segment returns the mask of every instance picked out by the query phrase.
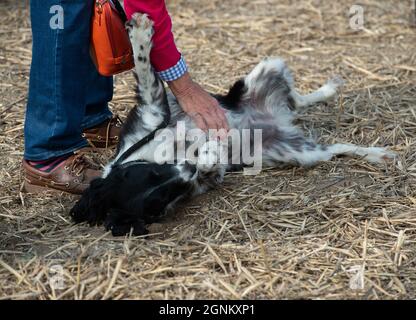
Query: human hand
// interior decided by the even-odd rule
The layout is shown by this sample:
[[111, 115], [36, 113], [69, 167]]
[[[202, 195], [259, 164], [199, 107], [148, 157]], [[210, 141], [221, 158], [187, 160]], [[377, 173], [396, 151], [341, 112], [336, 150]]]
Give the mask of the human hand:
[[183, 110], [192, 118], [195, 123], [201, 130], [206, 131], [213, 129], [219, 130], [224, 129], [228, 132], [228, 123], [226, 119], [224, 110], [220, 106], [217, 100], [205, 91], [200, 85], [193, 81], [187, 72], [183, 76], [176, 80], [169, 82], [168, 84], [173, 94], [174, 94]]

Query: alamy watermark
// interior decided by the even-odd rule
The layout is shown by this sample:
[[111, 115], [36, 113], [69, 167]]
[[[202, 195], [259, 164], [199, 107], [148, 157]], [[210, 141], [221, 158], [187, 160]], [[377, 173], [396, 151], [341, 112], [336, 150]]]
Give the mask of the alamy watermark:
[[351, 274], [349, 284], [350, 289], [353, 290], [363, 290], [365, 287], [365, 278], [364, 280], [365, 267], [362, 265], [356, 265], [352, 267], [346, 271]]
[[349, 24], [350, 28], [356, 31], [363, 30], [364, 28], [365, 21], [364, 20], [364, 13], [365, 15], [364, 7], [359, 5], [352, 5], [349, 10], [350, 20], [349, 19]]
[[155, 136], [154, 140], [160, 142], [156, 147], [154, 151], [153, 157], [158, 164], [173, 164], [176, 159], [184, 159], [202, 166], [207, 165], [219, 164], [224, 165], [240, 165], [244, 167], [244, 174], [248, 175], [252, 175], [260, 173], [262, 166], [263, 158], [262, 160], [263, 148], [262, 141], [263, 137], [261, 129], [243, 129], [217, 130], [210, 129], [207, 134], [198, 128], [194, 129], [186, 130], [186, 124], [182, 121], [178, 121], [175, 129], [160, 129]]
[[[365, 10], [363, 6], [355, 4], [356, 5], [352, 5], [349, 9], [349, 24], [350, 28], [356, 31], [364, 30], [365, 22]], [[414, 27], [416, 27], [416, 0], [411, 0], [410, 21], [410, 25]]]
[[51, 29], [55, 30], [60, 29], [58, 30], [63, 30], [64, 28], [64, 10], [62, 6], [58, 5], [53, 5], [55, 6], [50, 7], [49, 13], [53, 16], [50, 19], [49, 24]]
[[52, 265], [49, 269], [49, 273], [54, 276], [49, 277], [49, 283], [50, 287], [54, 290], [61, 290], [65, 289], [64, 270], [63, 266], [59, 264], [55, 264], [57, 265]]

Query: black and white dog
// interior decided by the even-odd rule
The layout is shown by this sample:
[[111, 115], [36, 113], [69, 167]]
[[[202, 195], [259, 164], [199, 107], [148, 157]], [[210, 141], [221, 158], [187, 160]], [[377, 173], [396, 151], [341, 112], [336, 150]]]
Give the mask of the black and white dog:
[[[333, 98], [343, 83], [339, 78], [332, 79], [316, 91], [308, 95], [300, 95], [295, 89], [291, 73], [283, 60], [276, 58], [269, 58], [262, 61], [244, 78], [236, 82], [226, 95], [216, 97], [225, 112], [231, 131], [239, 133], [225, 141], [208, 139], [205, 133], [197, 129], [191, 118], [183, 112], [174, 96], [166, 91], [162, 82], [153, 71], [149, 57], [152, 45], [151, 40], [153, 33], [152, 23], [146, 15], [136, 13], [127, 25], [135, 56], [135, 76], [138, 83], [137, 92], [138, 105], [131, 111], [124, 125], [116, 156], [106, 167], [102, 178], [94, 181], [70, 212], [76, 222], [87, 221], [92, 224], [103, 222], [116, 235], [128, 234], [132, 228], [135, 235], [146, 233], [145, 224], [152, 223], [172, 209], [178, 201], [203, 193], [221, 183], [226, 170], [235, 170], [258, 163], [270, 167], [280, 167], [289, 165], [312, 166], [322, 161], [326, 161], [337, 155], [359, 156], [371, 162], [380, 163], [394, 158], [394, 154], [381, 147], [362, 147], [350, 144], [321, 145], [304, 136], [303, 132], [293, 124], [296, 116], [296, 108], [304, 108]], [[156, 130], [166, 126], [162, 133], [156, 133], [155, 137], [139, 148], [135, 148], [138, 142]], [[249, 161], [241, 162], [245, 142], [253, 152], [254, 156], [249, 157]], [[198, 131], [190, 141], [177, 132], [181, 125], [186, 132]], [[260, 140], [256, 139], [255, 131], [261, 131]], [[186, 152], [177, 152], [182, 145]], [[196, 144], [190, 142], [197, 140]]]

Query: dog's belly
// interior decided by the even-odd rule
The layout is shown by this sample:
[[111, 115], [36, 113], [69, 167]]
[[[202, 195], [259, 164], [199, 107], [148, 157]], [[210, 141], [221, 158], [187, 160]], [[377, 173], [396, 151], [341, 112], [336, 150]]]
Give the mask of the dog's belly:
[[[158, 131], [154, 139], [140, 149], [124, 161], [143, 160], [160, 164], [165, 163], [174, 163], [175, 161], [185, 159], [192, 160], [192, 153], [206, 142], [212, 139], [212, 135], [197, 128], [191, 118], [181, 110], [178, 112], [174, 109], [172, 111], [171, 124], [166, 128]], [[253, 150], [255, 144], [261, 144], [261, 148], [267, 148], [278, 140], [283, 136], [280, 132], [285, 131], [285, 127], [278, 128], [278, 121], [273, 114], [261, 112], [254, 112], [250, 110], [247, 112], [237, 112], [226, 110], [226, 116], [229, 124], [228, 141], [229, 157], [230, 161], [240, 154], [244, 144], [244, 148], [249, 148]], [[134, 137], [126, 138], [122, 153], [135, 143], [138, 139]], [[216, 135], [214, 130], [210, 133]], [[287, 129], [293, 130], [293, 126]]]
[[[241, 105], [238, 110], [231, 110], [223, 106], [230, 129], [228, 133], [227, 148], [228, 165], [235, 164], [242, 164], [242, 149], [253, 150], [257, 147], [256, 155], [256, 159], [252, 159], [245, 163], [247, 165], [256, 160], [261, 161], [262, 155], [264, 153], [286, 135], [281, 133], [285, 131], [285, 127], [294, 130], [294, 126], [286, 127], [294, 114], [289, 110], [280, 110], [279, 114], [271, 113], [264, 110], [257, 110], [254, 106], [246, 105]], [[131, 161], [140, 160], [161, 164], [168, 163], [172, 164], [176, 162], [184, 159], [196, 161], [195, 151], [205, 143], [210, 140], [210, 135], [197, 128], [191, 117], [186, 114], [181, 108], [174, 97], [170, 96], [169, 99], [171, 118], [169, 126], [165, 129], [159, 130], [154, 139], [145, 145], [129, 157], [123, 161], [123, 163]], [[134, 135], [124, 137], [123, 146], [119, 153], [122, 154], [141, 138]], [[104, 177], [109, 173], [112, 163], [105, 168]]]

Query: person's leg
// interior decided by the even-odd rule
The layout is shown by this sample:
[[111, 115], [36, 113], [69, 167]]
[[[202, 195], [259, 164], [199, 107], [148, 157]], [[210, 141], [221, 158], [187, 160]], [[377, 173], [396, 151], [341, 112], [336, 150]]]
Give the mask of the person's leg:
[[108, 108], [108, 102], [112, 100], [113, 92], [113, 77], [102, 77], [97, 71], [91, 59], [90, 58], [88, 68], [91, 70], [88, 74], [88, 90], [86, 93], [86, 106], [84, 116], [82, 120], [81, 127], [83, 129], [94, 127], [107, 119], [111, 118], [112, 114]]
[[[87, 141], [81, 137], [82, 130], [98, 124], [112, 116], [106, 105], [112, 97], [112, 78], [99, 76], [92, 62], [89, 54], [90, 32], [90, 22], [94, 1], [78, 0], [31, 0], [31, 15], [33, 39], [33, 53], [25, 127], [25, 159], [34, 161], [48, 159], [66, 155], [87, 145]], [[53, 18], [59, 5], [63, 10], [63, 28], [51, 28], [50, 22], [56, 22]]]

